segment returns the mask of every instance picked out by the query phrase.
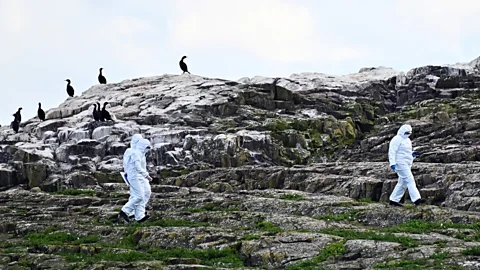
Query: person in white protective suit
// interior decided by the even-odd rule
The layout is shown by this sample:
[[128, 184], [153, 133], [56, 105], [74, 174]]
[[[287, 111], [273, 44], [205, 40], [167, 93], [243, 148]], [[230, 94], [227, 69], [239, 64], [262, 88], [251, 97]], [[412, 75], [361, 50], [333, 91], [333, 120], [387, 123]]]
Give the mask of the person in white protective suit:
[[[143, 140], [143, 136], [140, 134], [134, 134], [131, 139], [130, 148], [129, 148], [125, 151], [124, 156], [129, 155], [131, 151], [135, 151], [133, 150], [137, 148], [138, 141], [139, 142], [142, 138]], [[128, 186], [130, 186], [126, 172], [120, 172], [121, 175], [123, 179]], [[124, 167], [125, 169], [125, 166]]]
[[[146, 204], [147, 204], [151, 194], [151, 188], [149, 183], [152, 179], [149, 175], [146, 169], [146, 159], [145, 155], [150, 148], [150, 143], [148, 140], [141, 138], [135, 145], [133, 142], [131, 149], [127, 149], [123, 158], [123, 164], [126, 175], [126, 181], [130, 188], [130, 197], [128, 202], [124, 205], [119, 214], [127, 223], [130, 222], [129, 215], [133, 215], [137, 222], [145, 222], [149, 217], [145, 211]], [[132, 136], [132, 142], [134, 139]], [[137, 140], [137, 136], [135, 140]]]
[[398, 174], [398, 181], [391, 195], [389, 204], [395, 206], [404, 206], [400, 202], [407, 188], [409, 193], [410, 198], [415, 205], [427, 202], [421, 196], [417, 188], [411, 169], [414, 159], [418, 157], [418, 153], [413, 151], [411, 141], [409, 138], [412, 132], [412, 127], [407, 124], [400, 126], [396, 136], [390, 141], [388, 154], [390, 167]]

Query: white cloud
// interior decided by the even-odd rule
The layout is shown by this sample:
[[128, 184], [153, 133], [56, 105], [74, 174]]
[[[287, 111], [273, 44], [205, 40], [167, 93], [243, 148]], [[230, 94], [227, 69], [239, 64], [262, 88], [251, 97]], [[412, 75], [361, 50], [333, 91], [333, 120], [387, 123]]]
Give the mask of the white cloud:
[[[4, 14], [0, 33], [6, 30], [7, 42], [0, 45], [0, 54], [10, 55], [13, 53], [24, 54], [28, 51], [53, 53], [57, 59], [51, 59], [54, 61], [67, 58], [72, 59], [76, 58], [94, 60], [91, 56], [101, 50], [104, 58], [113, 58], [127, 66], [136, 66], [154, 52], [154, 48], [147, 43], [143, 37], [155, 34], [155, 28], [147, 22], [141, 19], [125, 15], [118, 15], [114, 13], [100, 14], [92, 12], [93, 7], [89, 1], [76, 1], [72, 0], [66, 1], [46, 0], [42, 1], [2, 0], [0, 7]], [[103, 59], [94, 59], [101, 62]], [[22, 46], [21, 50], [17, 46]]]
[[306, 7], [293, 1], [279, 0], [246, 0], [242, 1], [230, 0], [177, 0], [173, 6], [174, 12], [169, 22], [171, 35], [170, 40], [174, 47], [186, 49], [204, 49], [214, 47], [229, 47], [235, 50], [245, 50], [256, 55], [256, 57], [273, 61], [294, 62], [305, 62], [319, 60], [344, 60], [364, 56], [368, 51], [332, 43], [326, 38], [321, 36], [321, 26], [316, 24], [315, 15]]
[[478, 21], [480, 14], [480, 1], [476, 0], [460, 0], [456, 1], [442, 0], [403, 0], [397, 2], [397, 12], [403, 20], [402, 24], [412, 29], [412, 34], [420, 35], [426, 38], [445, 41], [437, 46], [447, 46], [458, 49], [463, 38], [479, 32]]
[[136, 66], [151, 64], [154, 62], [148, 60], [154, 55], [156, 50], [151, 41], [152, 40], [145, 42], [145, 37], [150, 37], [155, 35], [155, 27], [146, 21], [138, 18], [127, 16], [114, 16], [106, 23], [100, 26], [96, 36], [97, 40], [101, 40], [104, 44], [101, 46], [106, 46], [111, 48], [110, 51], [118, 61], [128, 67], [129, 66], [133, 68]]
[[25, 26], [28, 22], [28, 17], [25, 13], [25, 8], [26, 4], [24, 0], [3, 0], [0, 4], [0, 29], [11, 35], [21, 33], [22, 30], [24, 30]]

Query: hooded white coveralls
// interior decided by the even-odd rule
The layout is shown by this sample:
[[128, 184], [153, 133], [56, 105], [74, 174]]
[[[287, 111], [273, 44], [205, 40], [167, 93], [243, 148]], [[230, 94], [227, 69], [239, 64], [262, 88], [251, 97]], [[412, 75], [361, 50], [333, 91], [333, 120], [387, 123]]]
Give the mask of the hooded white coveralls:
[[145, 217], [145, 208], [151, 195], [151, 188], [149, 182], [146, 177], [149, 175], [146, 169], [146, 159], [145, 155], [150, 144], [148, 140], [141, 138], [141, 135], [137, 134], [132, 137], [131, 148], [127, 149], [124, 154], [123, 161], [124, 170], [127, 173], [128, 183], [130, 187], [130, 197], [128, 202], [123, 206], [122, 211], [129, 216], [133, 214], [135, 215], [135, 220], [140, 220]]
[[412, 202], [414, 202], [421, 198], [420, 194], [417, 188], [411, 169], [414, 160], [411, 140], [408, 138], [410, 134], [405, 134], [405, 132], [412, 132], [412, 127], [406, 124], [401, 126], [398, 131], [396, 136], [390, 141], [388, 154], [390, 166], [392, 165], [396, 165], [395, 171], [398, 176], [398, 181], [390, 197], [390, 201], [399, 202], [403, 196], [407, 188]]

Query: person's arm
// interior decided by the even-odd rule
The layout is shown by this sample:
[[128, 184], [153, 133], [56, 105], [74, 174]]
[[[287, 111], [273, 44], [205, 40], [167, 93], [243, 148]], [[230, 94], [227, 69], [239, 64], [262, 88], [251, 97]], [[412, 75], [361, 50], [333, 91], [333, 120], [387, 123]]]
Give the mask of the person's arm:
[[400, 141], [398, 137], [396, 136], [390, 141], [388, 153], [389, 161], [390, 166], [395, 165], [396, 165], [396, 154], [400, 144]]
[[144, 169], [143, 169], [140, 158], [137, 154], [134, 154], [132, 157], [132, 161], [134, 165], [135, 170], [139, 172], [143, 177], [148, 178], [149, 176], [148, 172]]

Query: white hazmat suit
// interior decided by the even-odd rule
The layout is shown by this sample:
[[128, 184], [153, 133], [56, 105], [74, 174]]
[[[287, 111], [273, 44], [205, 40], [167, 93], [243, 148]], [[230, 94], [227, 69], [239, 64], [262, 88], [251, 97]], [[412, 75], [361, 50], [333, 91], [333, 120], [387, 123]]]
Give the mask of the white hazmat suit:
[[[127, 175], [128, 183], [130, 187], [130, 197], [128, 202], [123, 206], [122, 211], [127, 216], [134, 215], [136, 221], [142, 221], [145, 217], [145, 208], [151, 194], [151, 190], [149, 182], [147, 178], [149, 175], [146, 169], [146, 159], [145, 155], [151, 143], [147, 140], [142, 138], [138, 139], [135, 135], [132, 138], [132, 147], [125, 152], [123, 159], [123, 163], [124, 169]], [[135, 138], [136, 143], [133, 142]]]
[[[136, 149], [138, 142], [143, 138], [141, 134], [134, 134], [131, 139], [130, 146], [131, 147], [127, 149], [124, 154], [124, 157], [130, 154], [130, 152]], [[127, 185], [130, 186], [126, 172], [121, 172], [120, 174]], [[125, 169], [125, 164], [124, 167]]]
[[399, 203], [407, 188], [411, 199], [415, 204], [424, 203], [424, 201], [421, 197], [416, 185], [411, 169], [415, 155], [413, 151], [411, 141], [409, 137], [412, 131], [412, 126], [405, 124], [400, 127], [395, 137], [390, 141], [388, 154], [390, 167], [398, 174], [398, 181], [390, 197], [390, 204], [400, 206], [402, 205]]

